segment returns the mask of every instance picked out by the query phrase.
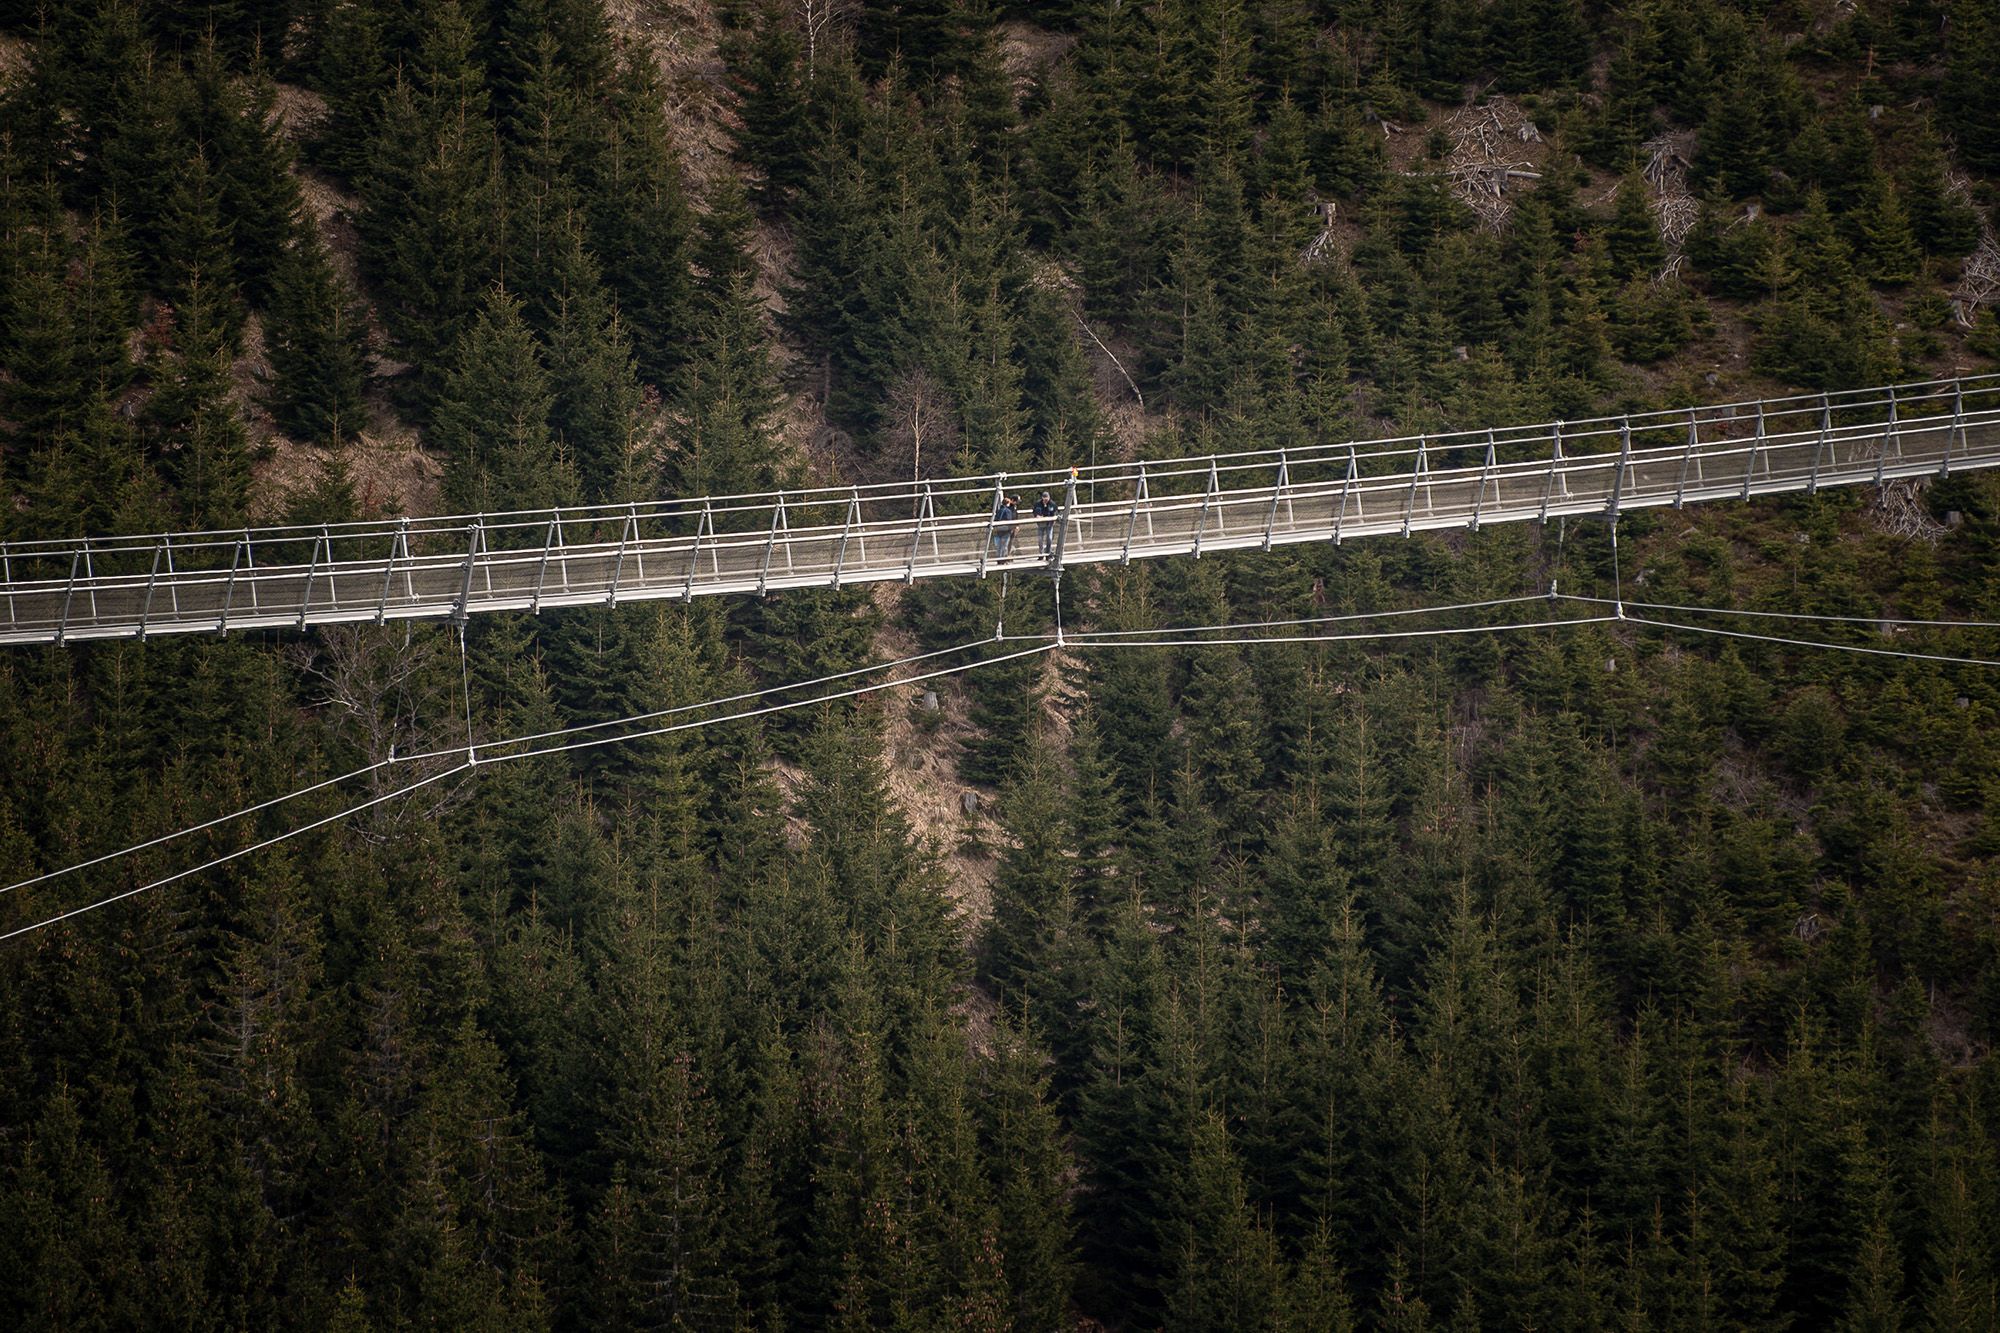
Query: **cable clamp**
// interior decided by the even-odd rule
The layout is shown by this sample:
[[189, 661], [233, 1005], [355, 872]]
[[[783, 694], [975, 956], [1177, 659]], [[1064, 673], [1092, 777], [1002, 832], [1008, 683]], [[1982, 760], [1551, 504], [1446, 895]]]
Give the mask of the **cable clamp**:
[[1552, 578], [1549, 584], [1547, 596], [1550, 601], [1554, 601], [1559, 598], [1558, 587], [1558, 581]]

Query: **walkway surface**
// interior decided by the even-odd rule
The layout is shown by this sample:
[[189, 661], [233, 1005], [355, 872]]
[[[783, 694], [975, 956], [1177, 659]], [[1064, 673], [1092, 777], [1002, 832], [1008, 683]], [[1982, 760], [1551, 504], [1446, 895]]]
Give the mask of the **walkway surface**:
[[[1582, 515], [1613, 517], [1628, 510], [1872, 484], [2000, 466], [2000, 375], [1614, 418], [1268, 452], [804, 492], [646, 502], [622, 506], [192, 534], [166, 534], [0, 545], [0, 643], [30, 643], [419, 618], [906, 580], [1074, 566]], [[1062, 506], [1042, 550], [1040, 525], [1027, 511], [1044, 489]], [[993, 516], [1001, 494], [1020, 502], [1011, 538]]]

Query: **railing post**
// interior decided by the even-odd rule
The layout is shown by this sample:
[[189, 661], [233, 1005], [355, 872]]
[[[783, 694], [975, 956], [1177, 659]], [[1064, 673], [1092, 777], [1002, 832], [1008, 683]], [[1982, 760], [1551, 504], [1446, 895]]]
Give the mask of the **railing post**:
[[1334, 526], [1333, 542], [1337, 547], [1342, 543], [1344, 522], [1350, 497], [1354, 494], [1359, 480], [1357, 455], [1354, 446], [1350, 443], [1348, 468], [1341, 493], [1341, 497]]
[[1059, 575], [1064, 567], [1068, 531], [1074, 519], [1076, 500], [1077, 479], [1072, 471], [1065, 484], [1065, 499], [1058, 521], [1058, 529], [1053, 559], [1053, 571]]
[[171, 538], [166, 543], [165, 566], [169, 584], [171, 614], [177, 624], [180, 620], [181, 610], [178, 598], [178, 585], [174, 560], [174, 554]]
[[163, 539], [156, 543], [137, 635], [143, 641], [147, 635], [151, 609], [163, 554], [168, 549], [167, 542]]
[[[331, 564], [330, 529], [323, 525], [322, 534], [316, 537], [301, 600], [298, 627], [301, 631], [307, 626], [311, 600], [316, 577], [322, 543], [326, 546], [328, 558]], [[335, 601], [337, 605], [337, 583], [335, 589]]]
[[0, 582], [4, 582], [8, 589], [7, 607], [10, 627], [18, 623], [18, 614], [11, 569], [11, 555], [5, 542], [0, 542]]
[[628, 543], [636, 534], [636, 524], [632, 515], [628, 514], [625, 524], [621, 528], [621, 535], [614, 565], [614, 575], [607, 596], [607, 605], [615, 607], [622, 579], [622, 570]]
[[559, 541], [561, 516], [559, 508], [553, 510], [539, 562], [534, 593], [531, 602], [531, 613], [538, 615], [545, 585], [546, 572], [554, 548]]
[[[1557, 481], [1559, 465], [1564, 461], [1562, 449], [1562, 421], [1553, 422], [1552, 433], [1553, 439], [1551, 457], [1539, 514], [1538, 521], [1545, 525]], [[1564, 497], [1568, 497], [1566, 476], [1563, 483]]]
[[1470, 525], [1473, 532], [1478, 532], [1483, 512], [1483, 503], [1490, 475], [1496, 464], [1496, 451], [1494, 433], [1490, 428], [1487, 433], [1487, 443]]
[[1673, 506], [1677, 511], [1683, 507], [1685, 487], [1691, 464], [1695, 462], [1698, 448], [1698, 417], [1695, 411], [1690, 410], [1689, 417], [1688, 440], [1681, 467]]
[[229, 614], [233, 603], [233, 591], [239, 567], [248, 552], [249, 537], [246, 529], [242, 542], [235, 547], [232, 554], [232, 562], [225, 588], [225, 599], [219, 615], [218, 632], [226, 634]]
[[1620, 431], [1621, 443], [1620, 454], [1608, 507], [1607, 515], [1610, 521], [1615, 523], [1620, 513], [1625, 476], [1628, 469], [1631, 449], [1631, 434], [1629, 417], [1621, 419]]
[[1420, 480], [1428, 473], [1427, 444], [1427, 436], [1420, 435], [1419, 449], [1413, 469], [1410, 487], [1407, 493], [1402, 533], [1403, 538], [1408, 538], [1412, 530], [1414, 499]]
[[[683, 588], [683, 601], [691, 604], [694, 582], [696, 577], [704, 532], [710, 537], [712, 544], [716, 535], [713, 526], [712, 502], [705, 498], [689, 560]], [[637, 535], [636, 513], [632, 519], [635, 539]], [[715, 559], [711, 549], [712, 566]], [[640, 572], [643, 579], [643, 564]]]
[[1954, 436], [1963, 446], [1963, 379], [1954, 382], [1954, 406], [1952, 423], [1947, 433], [1945, 451], [1940, 470], [1940, 478], [1949, 478]]
[[1756, 463], [1762, 451], [1766, 428], [1764, 403], [1760, 401], [1757, 405], [1756, 423], [1752, 450], [1747, 463], [1741, 498], [1745, 500], [1750, 498]]
[[463, 567], [460, 593], [450, 617], [454, 623], [463, 625], [467, 618], [473, 575], [477, 557], [483, 541], [483, 523], [476, 521], [471, 525], [467, 552]]
[[1815, 453], [1809, 479], [1808, 494], [1816, 494], [1817, 490], [1824, 452], [1830, 438], [1831, 427], [1830, 402], [1828, 394], [1822, 393], [1820, 432], [1816, 441]]
[[976, 574], [981, 580], [985, 577], [989, 554], [991, 550], [993, 533], [998, 519], [998, 510], [1005, 495], [1005, 473], [996, 474], [996, 484], [990, 504], [988, 519], [984, 531], [984, 536], [978, 557]]
[[1888, 388], [1889, 400], [1889, 411], [1885, 434], [1878, 452], [1877, 467], [1873, 483], [1880, 489], [1884, 484], [1886, 463], [1891, 445], [1895, 444], [1899, 460], [1901, 456], [1898, 420], [1898, 405], [1894, 385]]
[[376, 619], [376, 624], [381, 625], [386, 620], [386, 607], [399, 553], [407, 560], [408, 554], [407, 534], [409, 519], [405, 517], [399, 520], [395, 535], [392, 539], [391, 548], [386, 564]]
[[1271, 549], [1275, 518], [1281, 499], [1285, 496], [1289, 483], [1287, 451], [1281, 450], [1280, 460], [1276, 483], [1273, 492], [1263, 536], [1261, 549], [1266, 552]]
[[839, 539], [832, 579], [832, 585], [836, 590], [840, 587], [844, 569], [845, 554], [850, 535], [860, 518], [860, 505], [857, 488], [851, 497]]
[[254, 615], [262, 610], [259, 598], [259, 580], [255, 563], [254, 538], [246, 527], [244, 534], [243, 556], [244, 569], [248, 571], [248, 580], [251, 597], [251, 610]]
[[1135, 486], [1135, 491], [1121, 550], [1121, 565], [1129, 565], [1131, 544], [1136, 530], [1136, 522], [1142, 503], [1150, 500], [1145, 470], [1146, 464], [1142, 461], [1137, 464], [1138, 474]]
[[68, 585], [65, 595], [63, 607], [56, 634], [55, 641], [60, 646], [65, 640], [80, 566], [84, 565], [88, 558], [89, 540], [86, 536], [80, 549], [72, 553], [72, 563]]
[[1197, 530], [1194, 536], [1192, 554], [1197, 561], [1201, 556], [1201, 546], [1205, 532], [1206, 520], [1212, 503], [1219, 493], [1219, 478], [1215, 461], [1211, 456], [1207, 485], [1199, 513]]
[[766, 545], [760, 561], [757, 593], [760, 598], [766, 595], [768, 574], [780, 527], [784, 521], [785, 507], [782, 490], [777, 493], [777, 501], [773, 509]]
[[931, 483], [926, 480], [920, 497], [915, 506], [915, 517], [906, 566], [905, 585], [914, 583], [916, 565], [926, 520], [933, 522], [932, 531], [934, 558], [937, 558], [937, 543], [934, 525], [935, 515]]

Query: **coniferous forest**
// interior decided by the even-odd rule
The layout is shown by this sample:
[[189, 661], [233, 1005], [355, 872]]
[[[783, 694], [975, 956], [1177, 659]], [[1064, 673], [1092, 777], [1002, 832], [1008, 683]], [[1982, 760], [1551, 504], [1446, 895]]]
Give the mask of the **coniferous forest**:
[[[1069, 623], [1129, 631], [1402, 610], [1565, 590], [1847, 620], [1712, 623], [1907, 657], [1603, 624], [1522, 633], [1056, 652], [824, 705], [464, 772], [273, 846], [0, 943], [0, 1324], [11, 1329], [1991, 1329], [2000, 1326], [2000, 686], [2000, 632], [1891, 621], [2000, 621], [2000, 480], [1944, 479], [1590, 520], [1072, 569], [1060, 590]], [[0, 0], [0, 540], [23, 540], [616, 502], [1291, 447], [1978, 374], [2000, 357], [2000, 4], [1969, 0]], [[385, 793], [408, 774], [385, 768], [230, 822], [209, 821], [399, 755], [678, 708], [1053, 623], [1052, 581], [1020, 575], [470, 619], [0, 649], [0, 881], [90, 866], [0, 893], [0, 933], [127, 892]]]

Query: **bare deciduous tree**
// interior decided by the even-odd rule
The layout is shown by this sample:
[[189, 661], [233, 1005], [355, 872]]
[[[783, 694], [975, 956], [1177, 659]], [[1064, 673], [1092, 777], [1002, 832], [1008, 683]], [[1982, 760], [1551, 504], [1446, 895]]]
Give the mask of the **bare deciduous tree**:
[[850, 15], [854, 6], [854, 0], [793, 0], [795, 11], [805, 43], [809, 82], [815, 75], [817, 53], [822, 43], [830, 39], [833, 28]]
[[[319, 703], [333, 710], [335, 730], [349, 738], [376, 769], [369, 774], [371, 796], [447, 771], [464, 760], [464, 712], [459, 700], [458, 662], [445, 660], [447, 637], [427, 628], [408, 633], [403, 629], [367, 626], [333, 626], [322, 629], [313, 641], [288, 645], [285, 656], [302, 675], [316, 682]], [[377, 808], [370, 827], [379, 836], [413, 818], [431, 819], [457, 799], [463, 783], [449, 781], [427, 788], [418, 806], [395, 801]], [[400, 756], [427, 756], [403, 761]]]
[[956, 446], [958, 431], [955, 407], [942, 384], [926, 370], [920, 367], [904, 371], [889, 389], [890, 423], [886, 434], [898, 457], [905, 447], [911, 454], [911, 477], [913, 488], [922, 476], [922, 456], [928, 440], [934, 451], [942, 447], [948, 455]]

